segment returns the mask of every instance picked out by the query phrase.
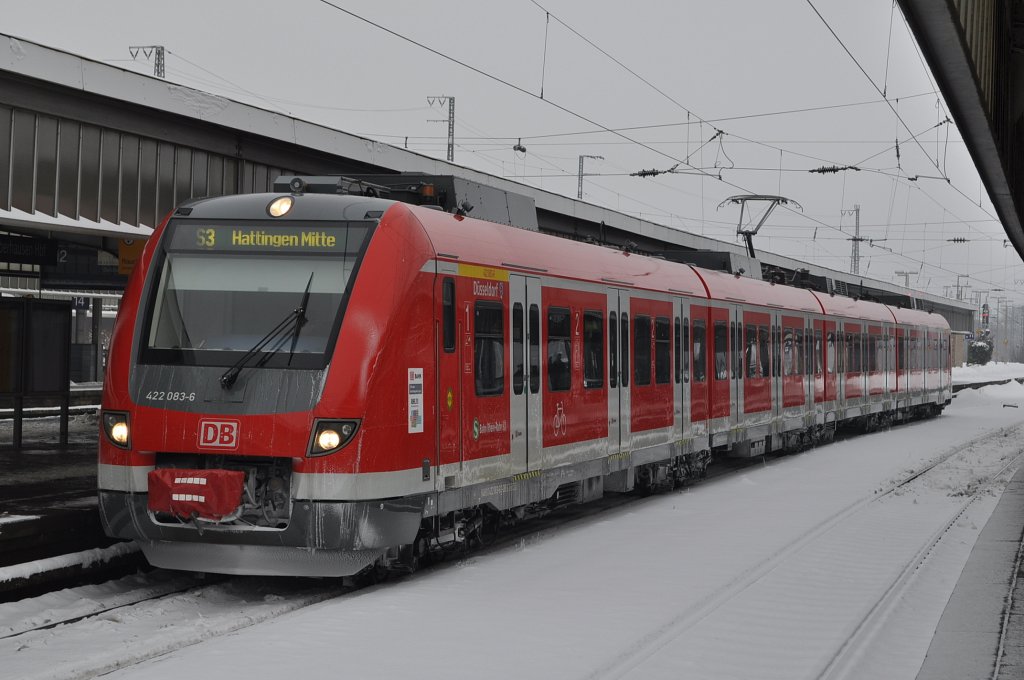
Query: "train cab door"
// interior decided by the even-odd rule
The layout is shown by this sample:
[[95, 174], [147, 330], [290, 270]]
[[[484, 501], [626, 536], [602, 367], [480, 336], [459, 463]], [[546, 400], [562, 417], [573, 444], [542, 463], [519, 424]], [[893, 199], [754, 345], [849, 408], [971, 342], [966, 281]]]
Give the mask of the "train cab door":
[[511, 274], [509, 278], [509, 311], [511, 383], [510, 408], [510, 474], [514, 475], [541, 468], [542, 463], [541, 449], [542, 441], [542, 412], [540, 382], [540, 278]]
[[461, 379], [465, 348], [460, 340], [463, 336], [464, 326], [458, 311], [456, 296], [456, 266], [442, 263], [437, 280], [435, 295], [440, 310], [437, 316], [436, 345], [436, 398], [438, 423], [434, 467], [435, 490], [442, 492], [445, 488], [444, 477], [455, 475], [462, 461], [462, 383]]
[[628, 451], [630, 435], [629, 345], [630, 335], [629, 292], [612, 288], [608, 293], [607, 309], [608, 357], [608, 455], [613, 455], [622, 451]]

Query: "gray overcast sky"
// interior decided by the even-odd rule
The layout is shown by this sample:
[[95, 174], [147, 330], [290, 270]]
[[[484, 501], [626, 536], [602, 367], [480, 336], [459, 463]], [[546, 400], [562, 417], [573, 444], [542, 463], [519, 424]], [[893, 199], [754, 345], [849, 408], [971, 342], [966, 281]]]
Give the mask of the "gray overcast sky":
[[[445, 108], [427, 106], [430, 95], [456, 96], [455, 162], [575, 197], [579, 154], [605, 157], [586, 160], [585, 200], [680, 229], [732, 241], [739, 208], [718, 206], [725, 197], [742, 193], [782, 194], [802, 204], [804, 213], [776, 210], [755, 239], [755, 247], [842, 270], [849, 270], [854, 205], [861, 205], [861, 237], [886, 240], [861, 244], [861, 274], [902, 284], [895, 271], [911, 271], [910, 285], [939, 295], [954, 289], [958, 274], [970, 276], [968, 291], [999, 288], [1024, 303], [1024, 267], [1013, 249], [1003, 247], [1004, 234], [955, 126], [942, 124], [948, 114], [898, 8], [889, 0], [789, 0], [782, 2], [723, 0], [699, 2], [559, 0], [331, 1], [341, 8], [492, 76], [481, 75], [318, 0], [268, 1], [3, 0], [4, 32], [128, 69], [152, 73], [151, 63], [130, 60], [128, 45], [163, 44], [167, 49], [167, 79], [401, 146], [442, 158], [446, 152]], [[643, 169], [667, 169], [678, 163], [680, 173], [641, 179], [628, 174]], [[829, 165], [855, 165], [862, 170], [813, 175], [806, 170]], [[520, 138], [526, 153], [511, 149]]]

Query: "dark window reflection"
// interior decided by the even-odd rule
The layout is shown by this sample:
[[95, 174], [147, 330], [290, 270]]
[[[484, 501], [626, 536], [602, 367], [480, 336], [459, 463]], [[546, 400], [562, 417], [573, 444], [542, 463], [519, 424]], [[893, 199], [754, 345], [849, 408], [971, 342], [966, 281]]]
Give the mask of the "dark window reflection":
[[57, 150], [57, 138], [58, 124], [57, 119], [44, 116], [37, 116], [37, 126], [35, 200], [35, 211], [51, 216], [56, 215]]
[[13, 113], [11, 109], [0, 107], [0, 209], [10, 209], [10, 194], [9, 190], [10, 176], [10, 159], [11, 155], [10, 136], [10, 129]]
[[31, 212], [33, 208], [32, 183], [34, 170], [35, 118], [33, 114], [21, 111], [14, 111], [14, 145], [12, 163], [12, 175], [11, 179], [12, 193], [11, 201], [14, 208], [27, 212]]
[[119, 222], [120, 144], [120, 135], [114, 131], [102, 130], [101, 172], [100, 213], [101, 219], [114, 223]]
[[61, 120], [59, 137], [58, 206], [58, 212], [76, 219], [78, 215], [79, 175], [78, 169], [80, 156], [80, 134], [81, 126], [76, 122]]
[[138, 225], [139, 221], [139, 138], [131, 135], [123, 135], [121, 143], [121, 190], [120, 221], [133, 225]]
[[100, 171], [100, 151], [101, 135], [99, 129], [89, 126], [82, 126], [81, 160], [81, 180], [79, 209], [81, 218], [98, 221], [99, 217]]

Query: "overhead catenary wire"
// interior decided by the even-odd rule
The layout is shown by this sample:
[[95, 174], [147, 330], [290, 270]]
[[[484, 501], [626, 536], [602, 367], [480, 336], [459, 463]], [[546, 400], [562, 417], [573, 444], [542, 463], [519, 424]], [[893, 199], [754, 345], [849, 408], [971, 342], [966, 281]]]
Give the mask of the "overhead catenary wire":
[[[637, 140], [630, 140], [627, 136], [623, 136], [627, 143], [635, 144], [634, 143], [639, 145], [650, 149], [650, 145], [640, 142], [635, 141]], [[220, 78], [220, 76], [218, 76], [212, 72], [186, 59], [182, 59], [185, 61], [193, 65], [201, 70], [205, 71], [209, 73], [215, 77]], [[246, 93], [257, 98], [261, 98], [259, 94], [246, 90], [245, 88], [241, 88], [236, 85], [234, 86], [241, 91]], [[705, 171], [704, 173], [700, 168], [694, 168], [696, 172], [702, 176], [702, 178], [705, 178], [709, 176], [715, 177], [711, 175]], [[832, 225], [822, 222], [818, 221], [818, 223], [825, 227], [831, 229], [835, 229]], [[588, 122], [588, 123], [595, 124], [595, 122], [590, 120], [585, 117], [579, 116], [582, 119]], [[731, 182], [726, 182], [728, 185], [743, 189], [738, 185]], [[235, 85], [226, 79], [222, 78], [221, 79], [230, 84]], [[495, 162], [497, 164], [501, 162], [496, 159], [492, 159], [492, 162]], [[610, 130], [601, 126], [604, 131], [610, 132]], [[720, 144], [724, 151], [724, 140]], [[671, 158], [672, 157], [670, 154], [666, 154], [662, 153], [662, 155], [665, 155]], [[964, 193], [960, 191], [955, 187], [961, 195]], [[622, 196], [617, 192], [611, 192], [615, 194]], [[659, 151], [655, 149], [650, 150], [657, 152]], [[778, 169], [774, 169], [772, 170], [778, 172]], [[567, 110], [563, 107], [558, 107], [564, 109], [562, 110]], [[333, 107], [324, 107], [327, 108], [335, 108]], [[510, 83], [506, 83], [507, 85], [511, 85]], [[182, 55], [175, 55], [179, 57]], [[338, 9], [335, 5], [335, 9]], [[268, 98], [264, 98], [265, 101]], [[330, 4], [329, 2], [325, 4]], [[298, 105], [302, 105], [301, 103]], [[988, 214], [986, 210], [987, 215]], [[469, 65], [464, 65], [467, 66]], [[574, 112], [569, 112], [572, 113]], [[973, 205], [973, 200], [972, 203]]]
[[[815, 6], [812, 0], [806, 0], [807, 3], [858, 68], [869, 82], [882, 96], [904, 128], [907, 132], [912, 133], [908, 125], [903, 119], [890, 100], [886, 98], [884, 91], [875, 82], [835, 31], [829, 23]], [[914, 140], [924, 154], [935, 166], [938, 171], [939, 168], [937, 160], [932, 160], [927, 151], [915, 137]]]
[[[329, 0], [317, 0], [321, 3], [378, 29], [403, 41], [410, 43], [443, 59], [452, 62], [477, 74], [507, 87], [527, 96], [540, 99], [538, 95], [526, 89], [406, 36], [358, 14], [335, 4]], [[683, 159], [655, 148], [649, 144], [633, 139], [621, 132], [613, 129], [546, 97], [542, 101], [567, 114], [577, 118], [605, 132], [615, 134], [626, 140], [666, 158], [686, 164], [698, 172], [703, 180], [710, 177], [742, 191], [748, 191], [745, 187], [694, 167]], [[835, 226], [811, 217], [804, 217], [830, 230], [836, 230]], [[701, 125], [706, 121], [697, 117]], [[893, 253], [898, 257], [903, 257], [897, 253]], [[930, 158], [922, 148], [926, 157]], [[891, 103], [887, 102], [891, 108]]]

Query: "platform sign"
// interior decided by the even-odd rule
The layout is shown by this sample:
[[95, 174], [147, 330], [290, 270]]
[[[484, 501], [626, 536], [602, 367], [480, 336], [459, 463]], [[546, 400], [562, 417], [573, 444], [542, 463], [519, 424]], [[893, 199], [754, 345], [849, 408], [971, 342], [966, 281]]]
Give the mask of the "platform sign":
[[142, 239], [120, 239], [118, 246], [118, 274], [125, 276], [130, 275], [142, 253], [145, 246], [146, 241]]
[[54, 240], [4, 235], [0, 235], [0, 262], [43, 265], [49, 265], [57, 262], [57, 244]]
[[55, 263], [40, 266], [41, 288], [72, 290], [123, 290], [127, 283], [127, 276], [119, 272], [120, 267], [119, 258], [108, 252], [76, 244], [62, 243], [58, 245]]

